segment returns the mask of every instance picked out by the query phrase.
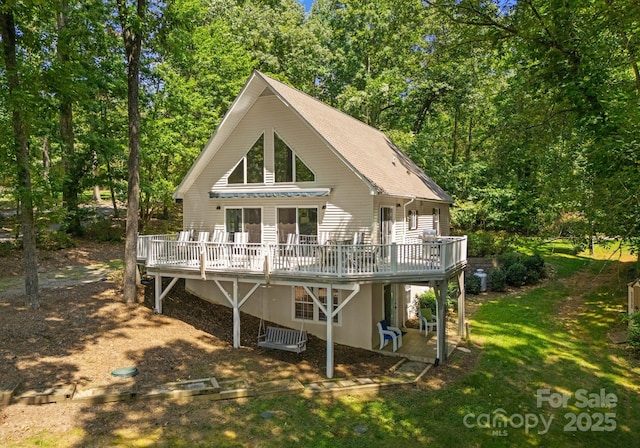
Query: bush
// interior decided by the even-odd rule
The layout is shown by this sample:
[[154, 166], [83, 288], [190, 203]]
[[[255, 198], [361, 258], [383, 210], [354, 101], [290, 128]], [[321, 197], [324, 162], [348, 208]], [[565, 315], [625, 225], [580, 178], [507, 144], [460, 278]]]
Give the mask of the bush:
[[465, 289], [467, 293], [476, 295], [481, 292], [481, 279], [474, 275], [469, 275], [465, 277]]
[[544, 272], [545, 264], [544, 260], [539, 254], [535, 254], [532, 256], [524, 257], [522, 262], [527, 269], [529, 276], [534, 277], [538, 280], [544, 276]]
[[504, 270], [500, 269], [492, 270], [488, 276], [488, 285], [490, 290], [498, 292], [502, 292], [506, 291], [506, 275]]
[[521, 262], [517, 262], [512, 264], [507, 268], [505, 272], [506, 276], [506, 283], [511, 286], [518, 287], [523, 286], [527, 284], [527, 268]]
[[436, 310], [436, 296], [434, 290], [431, 289], [422, 294], [417, 296], [417, 304], [418, 308], [415, 313], [418, 314], [419, 309], [424, 308], [430, 308], [432, 312], [435, 316]]
[[36, 236], [36, 241], [37, 247], [43, 250], [58, 250], [76, 247], [76, 243], [72, 236], [63, 231], [54, 231], [52, 232], [39, 232]]
[[11, 240], [13, 241], [1, 242], [0, 243], [0, 257], [5, 257], [12, 253], [12, 252], [21, 248], [21, 242], [18, 240]]
[[628, 324], [628, 344], [636, 349], [640, 349], [640, 312], [637, 311], [629, 315], [623, 317], [623, 321]]
[[109, 218], [102, 219], [99, 219], [93, 222], [87, 227], [86, 232], [87, 236], [92, 239], [99, 242], [118, 242], [123, 240], [124, 236], [124, 229], [120, 223]]
[[477, 231], [468, 234], [468, 257], [482, 257], [499, 255], [508, 250], [513, 240], [504, 233], [485, 231]]
[[[540, 279], [545, 277], [546, 272], [544, 259], [538, 254], [530, 256], [513, 252], [502, 255], [500, 261], [507, 278], [506, 283], [512, 286], [522, 286], [526, 284], [536, 284]], [[517, 267], [512, 269], [513, 265], [518, 265]]]

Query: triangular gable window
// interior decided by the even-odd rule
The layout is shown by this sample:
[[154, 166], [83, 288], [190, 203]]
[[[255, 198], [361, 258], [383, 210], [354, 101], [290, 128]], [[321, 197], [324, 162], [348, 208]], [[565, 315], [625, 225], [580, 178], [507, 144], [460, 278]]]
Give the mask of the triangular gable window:
[[264, 183], [264, 135], [261, 135], [259, 139], [255, 142], [253, 146], [241, 160], [228, 177], [228, 184]]
[[275, 132], [274, 135], [275, 183], [288, 182], [309, 182], [315, 180], [315, 175], [309, 168], [289, 147]]

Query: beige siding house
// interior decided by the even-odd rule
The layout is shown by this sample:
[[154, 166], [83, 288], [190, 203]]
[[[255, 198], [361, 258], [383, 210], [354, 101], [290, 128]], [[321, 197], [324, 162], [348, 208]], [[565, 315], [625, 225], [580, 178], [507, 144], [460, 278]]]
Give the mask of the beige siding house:
[[[466, 237], [448, 237], [450, 197], [379, 131], [295, 89], [255, 71], [173, 196], [183, 202], [185, 231], [177, 235], [144, 235], [138, 241], [138, 259], [156, 279], [156, 310], [162, 311], [162, 277], [180, 278], [186, 278], [186, 289], [203, 299], [235, 308], [234, 345], [239, 346], [240, 310], [283, 327], [304, 330], [327, 341], [327, 376], [333, 376], [333, 342], [372, 350], [381, 344], [377, 323], [384, 319], [389, 326], [402, 327], [408, 316], [405, 289], [408, 284], [427, 284], [439, 290], [439, 347], [446, 347], [444, 292], [449, 279], [459, 280], [466, 261]], [[439, 349], [438, 357], [443, 361], [447, 354]]]

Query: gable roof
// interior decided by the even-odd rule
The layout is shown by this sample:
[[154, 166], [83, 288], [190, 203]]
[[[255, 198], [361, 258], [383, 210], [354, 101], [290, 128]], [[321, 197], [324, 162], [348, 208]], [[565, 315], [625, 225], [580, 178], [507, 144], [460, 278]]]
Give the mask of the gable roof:
[[421, 169], [393, 144], [389, 138], [382, 132], [304, 93], [259, 72], [254, 71], [213, 135], [175, 192], [173, 197], [180, 198], [207, 164], [242, 118], [265, 89], [269, 89], [321, 138], [334, 153], [364, 182], [368, 185], [373, 194], [383, 194], [400, 197], [414, 197], [442, 202], [453, 203], [452, 198], [430, 178]]

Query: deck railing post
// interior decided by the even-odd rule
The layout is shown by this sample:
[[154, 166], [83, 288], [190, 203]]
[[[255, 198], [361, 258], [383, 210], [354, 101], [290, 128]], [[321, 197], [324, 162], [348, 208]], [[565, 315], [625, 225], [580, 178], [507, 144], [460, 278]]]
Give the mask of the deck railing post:
[[398, 264], [398, 245], [394, 242], [392, 242], [390, 246], [390, 255], [391, 271], [393, 274], [397, 274]]
[[342, 244], [338, 243], [337, 246], [337, 258], [336, 262], [337, 268], [337, 276], [342, 278], [343, 274], [343, 261]]
[[440, 271], [442, 272], [446, 272], [447, 268], [447, 264], [448, 264], [446, 259], [448, 251], [447, 250], [447, 244], [443, 241], [439, 243], [440, 247]]
[[155, 263], [156, 256], [155, 255], [155, 245], [152, 239], [153, 238], [149, 238], [148, 247], [148, 251], [147, 255], [146, 264], [149, 266], [153, 266]]

